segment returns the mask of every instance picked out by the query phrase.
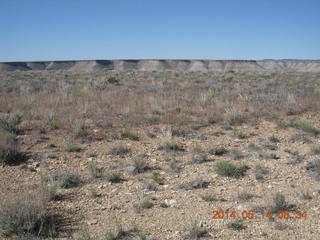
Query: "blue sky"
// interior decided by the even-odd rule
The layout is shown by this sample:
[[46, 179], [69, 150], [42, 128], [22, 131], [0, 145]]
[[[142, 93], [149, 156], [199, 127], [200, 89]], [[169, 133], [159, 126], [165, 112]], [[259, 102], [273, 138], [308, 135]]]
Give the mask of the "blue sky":
[[88, 59], [227, 59], [267, 59], [271, 58], [320, 59], [320, 0], [183, 0], [29, 0], [0, 0], [0, 61], [18, 61]]

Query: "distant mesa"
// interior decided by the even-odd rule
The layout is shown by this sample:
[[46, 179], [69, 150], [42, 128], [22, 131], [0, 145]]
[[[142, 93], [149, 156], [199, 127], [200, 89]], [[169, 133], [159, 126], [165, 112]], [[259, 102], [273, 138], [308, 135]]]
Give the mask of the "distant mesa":
[[73, 72], [90, 72], [104, 70], [127, 71], [168, 71], [189, 72], [193, 71], [208, 72], [224, 72], [233, 71], [237, 72], [252, 71], [292, 72], [320, 72], [320, 60], [248, 60], [179, 60], [152, 59], [148, 60], [91, 60], [69, 61], [55, 61], [21, 62], [4, 62], [0, 63], [0, 72], [15, 71], [44, 71], [42, 70], [52, 71], [63, 70]]

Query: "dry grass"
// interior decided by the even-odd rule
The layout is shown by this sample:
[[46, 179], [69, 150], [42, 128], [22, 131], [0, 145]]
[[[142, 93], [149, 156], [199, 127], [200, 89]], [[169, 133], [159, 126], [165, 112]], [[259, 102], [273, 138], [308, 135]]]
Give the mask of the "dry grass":
[[[312, 80], [318, 77], [317, 73], [304, 73], [301, 80], [302, 73], [276, 73], [272, 79], [265, 79], [264, 74], [254, 73], [245, 73], [232, 76], [232, 81], [224, 81], [224, 74], [210, 73], [186, 73], [176, 74], [167, 72], [164, 79], [160, 73], [143, 73], [136, 72], [129, 74], [125, 72], [113, 73], [108, 73], [113, 79], [120, 79], [121, 85], [107, 84], [103, 91], [99, 86], [102, 74], [70, 74], [66, 80], [65, 74], [57, 72], [50, 72], [44, 73], [34, 72], [31, 79], [29, 73], [19, 72], [21, 73], [1, 73], [2, 79], [0, 86], [3, 90], [0, 99], [0, 109], [11, 112], [19, 111], [23, 114], [24, 120], [50, 124], [49, 130], [60, 128], [72, 130], [81, 135], [86, 134], [83, 128], [75, 125], [74, 123], [86, 119], [91, 119], [97, 122], [106, 122], [114, 124], [118, 127], [129, 127], [144, 124], [165, 123], [177, 125], [193, 123], [207, 123], [208, 119], [214, 118], [215, 123], [224, 121], [231, 125], [239, 125], [253, 118], [261, 117], [270, 118], [271, 114], [285, 117], [289, 113], [313, 111], [319, 108], [319, 82]], [[185, 133], [179, 129], [173, 129], [173, 135], [180, 135]], [[150, 121], [150, 119], [157, 119], [157, 121]]]

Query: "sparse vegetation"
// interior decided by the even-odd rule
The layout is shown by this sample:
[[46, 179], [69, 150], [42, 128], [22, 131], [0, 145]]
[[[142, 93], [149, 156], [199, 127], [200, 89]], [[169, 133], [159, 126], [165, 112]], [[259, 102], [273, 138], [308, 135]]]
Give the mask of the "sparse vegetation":
[[198, 177], [193, 178], [190, 182], [181, 184], [176, 187], [179, 189], [189, 190], [203, 188], [207, 187], [208, 183], [203, 180], [203, 178], [198, 176]]
[[40, 235], [49, 236], [54, 233], [54, 223], [52, 218], [51, 220], [47, 210], [47, 202], [43, 199], [41, 194], [34, 192], [26, 192], [13, 196], [9, 199], [0, 203], [0, 236], [5, 237], [16, 235], [21, 237], [29, 235], [31, 237], [35, 237]]
[[149, 191], [155, 191], [157, 190], [157, 186], [154, 184], [147, 181], [143, 181], [141, 185], [141, 188], [144, 189], [148, 190]]
[[169, 169], [169, 171], [174, 172], [179, 172], [179, 168], [177, 160], [173, 158], [174, 159], [169, 159], [168, 163]]
[[199, 164], [209, 161], [208, 157], [206, 152], [195, 152], [197, 153], [193, 153], [190, 162], [189, 160], [189, 164]]
[[[6, 201], [9, 192], [24, 190], [37, 191], [38, 197], [44, 200], [47, 213], [64, 213], [67, 223], [60, 228], [40, 231], [38, 225], [31, 230], [9, 233], [8, 238], [30, 240], [54, 237], [65, 238], [75, 230], [88, 226], [88, 232], [81, 232], [75, 239], [80, 240], [153, 239], [134, 229], [119, 227], [103, 236], [102, 227], [111, 230], [116, 217], [124, 219], [126, 223], [146, 224], [142, 228], [155, 235], [156, 239], [175, 239], [179, 238], [200, 239], [202, 228], [209, 228], [208, 238], [228, 239], [232, 230], [241, 230], [247, 227], [256, 239], [267, 233], [267, 238], [284, 238], [289, 235], [299, 238], [317, 239], [318, 231], [307, 231], [318, 228], [315, 221], [310, 221], [307, 229], [302, 221], [290, 221], [290, 227], [282, 232], [276, 230], [276, 214], [272, 213], [273, 219], [257, 226], [257, 221], [234, 222], [226, 229], [219, 223], [209, 222], [209, 211], [217, 209], [237, 209], [238, 217], [243, 209], [260, 206], [266, 216], [269, 210], [284, 209], [290, 211], [296, 208], [288, 203], [297, 199], [300, 208], [305, 202], [309, 209], [317, 209], [318, 186], [308, 175], [320, 179], [318, 136], [319, 82], [319, 73], [285, 72], [270, 73], [236, 72], [176, 72], [104, 71], [76, 73], [50, 70], [46, 71], [15, 71], [4, 73], [0, 70], [0, 116], [8, 122], [13, 111], [20, 110], [24, 121], [13, 123], [11, 127], [0, 127], [4, 137], [0, 136], [1, 206], [14, 201]], [[285, 192], [287, 200], [278, 196], [266, 206], [266, 192], [272, 192], [275, 188]], [[199, 217], [201, 221], [184, 230], [177, 221], [184, 221], [189, 215]], [[247, 231], [241, 232], [234, 231], [232, 237], [239, 238]], [[137, 63], [133, 61], [119, 66], [120, 69]], [[100, 69], [110, 63], [96, 62]], [[305, 167], [296, 177], [293, 173]], [[43, 173], [44, 182], [37, 182]], [[203, 163], [198, 166], [189, 163]], [[7, 147], [15, 151], [7, 152]], [[65, 177], [60, 171], [66, 171]]]
[[240, 192], [242, 193], [238, 193], [238, 199], [242, 201], [247, 201], [253, 198], [254, 196], [255, 195], [245, 192]]
[[269, 170], [265, 167], [261, 165], [256, 165], [255, 170], [255, 176], [257, 180], [263, 180], [265, 175], [269, 174]]
[[60, 174], [54, 175], [51, 178], [50, 175], [46, 181], [53, 182], [58, 186], [62, 188], [68, 188], [77, 187], [81, 182], [80, 176], [76, 174], [71, 172], [66, 171]]
[[320, 145], [315, 145], [311, 147], [311, 153], [315, 155], [320, 155]]
[[24, 154], [19, 151], [18, 144], [15, 142], [17, 141], [7, 141], [3, 144], [0, 143], [0, 165], [15, 165], [20, 163], [24, 161], [25, 159], [25, 158]]
[[100, 166], [99, 168], [95, 162], [90, 162], [88, 165], [89, 171], [90, 169], [90, 174], [92, 178], [99, 178], [102, 176], [102, 172], [103, 170]]
[[238, 166], [230, 162], [224, 161], [220, 161], [215, 165], [215, 169], [218, 174], [224, 176], [238, 178], [243, 177], [248, 169], [249, 169], [249, 167], [245, 165], [240, 165]]
[[141, 212], [142, 209], [149, 209], [153, 207], [155, 205], [150, 201], [149, 197], [142, 195], [143, 196], [138, 196], [138, 200], [133, 206], [134, 208], [137, 213]]
[[238, 221], [233, 221], [227, 224], [227, 227], [233, 230], [240, 231], [246, 229], [246, 227], [241, 220], [236, 220]]
[[315, 127], [310, 123], [303, 119], [298, 119], [294, 121], [292, 121], [291, 126], [304, 131], [308, 133], [310, 133], [314, 135], [316, 135], [320, 134], [320, 129], [319, 129]]
[[161, 143], [158, 147], [158, 150], [164, 150], [169, 152], [172, 151], [184, 151], [185, 149], [179, 144], [176, 142], [173, 141], [169, 142], [165, 142]]
[[125, 130], [126, 131], [122, 131], [120, 135], [122, 139], [127, 139], [135, 141], [139, 141], [140, 139], [139, 135], [135, 133]]
[[73, 139], [68, 139], [67, 142], [66, 147], [66, 151], [69, 152], [80, 152], [82, 150], [81, 147], [80, 147], [75, 144]]
[[131, 152], [131, 149], [127, 147], [122, 145], [120, 145], [112, 147], [110, 151], [109, 150], [109, 154], [114, 155], [125, 155]]
[[312, 176], [316, 178], [316, 179], [320, 179], [320, 159], [316, 159], [314, 160], [309, 162], [306, 166], [306, 170], [310, 171]]
[[214, 148], [213, 148], [209, 150], [209, 153], [213, 155], [220, 156], [221, 156], [227, 153], [228, 151], [225, 147], [221, 146], [219, 146]]
[[156, 172], [153, 172], [151, 176], [151, 179], [157, 183], [157, 184], [162, 185], [164, 184], [164, 181], [160, 174]]
[[273, 135], [268, 138], [270, 142], [277, 143], [281, 142], [280, 141], [276, 136]]
[[76, 121], [74, 125], [72, 131], [73, 129], [73, 133], [75, 137], [84, 137], [88, 136], [88, 132], [86, 124], [82, 121]]
[[128, 171], [133, 174], [138, 174], [143, 172], [147, 170], [149, 167], [147, 163], [146, 156], [145, 154], [138, 154], [131, 159], [131, 163], [130, 164], [127, 168]]
[[148, 239], [146, 235], [140, 230], [136, 227], [132, 227], [127, 230], [123, 230], [122, 227], [120, 231], [119, 229], [114, 233], [110, 234], [110, 233], [107, 234], [104, 240], [124, 240], [130, 238], [128, 239], [146, 240]]
[[204, 228], [200, 226], [200, 222], [198, 220], [194, 219], [192, 219], [186, 224], [184, 229], [183, 234], [184, 239], [198, 239], [203, 237], [207, 235], [207, 230], [203, 229]]
[[187, 130], [181, 127], [176, 126], [172, 126], [171, 129], [171, 135], [174, 136], [181, 137], [185, 137], [188, 132]]
[[275, 197], [273, 199], [273, 204], [270, 208], [273, 213], [278, 213], [280, 211], [289, 211], [294, 209], [295, 207], [295, 205], [289, 204], [287, 203], [284, 195], [280, 193], [276, 193]]
[[208, 193], [203, 193], [205, 194], [201, 194], [200, 197], [203, 201], [210, 202], [217, 201], [217, 199], [212, 195]]
[[18, 131], [18, 126], [22, 121], [22, 115], [19, 113], [13, 113], [15, 114], [10, 114], [6, 116], [4, 115], [0, 115], [0, 129], [1, 129], [9, 133], [13, 134], [17, 134], [19, 130]]
[[121, 180], [121, 174], [120, 172], [112, 171], [107, 171], [106, 174], [106, 178], [109, 182], [116, 183], [120, 182]]

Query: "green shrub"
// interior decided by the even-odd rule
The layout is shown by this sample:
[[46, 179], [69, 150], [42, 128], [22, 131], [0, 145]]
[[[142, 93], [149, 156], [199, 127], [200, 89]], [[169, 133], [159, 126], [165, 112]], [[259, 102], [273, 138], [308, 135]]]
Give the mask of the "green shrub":
[[174, 172], [179, 172], [179, 168], [178, 163], [176, 159], [170, 159], [168, 163], [169, 169], [169, 171]]
[[68, 172], [63, 172], [65, 173], [55, 175], [51, 178], [47, 179], [51, 181], [52, 181], [57, 184], [57, 186], [61, 187], [62, 188], [70, 188], [78, 186], [81, 182], [80, 176], [74, 173]]
[[60, 128], [60, 124], [56, 118], [54, 117], [49, 117], [48, 121], [48, 125], [51, 130], [56, 130]]
[[253, 198], [254, 196], [255, 195], [245, 192], [240, 193], [238, 195], [238, 199], [242, 201], [247, 201]]
[[171, 129], [171, 135], [174, 136], [181, 137], [185, 137], [187, 133], [187, 132], [184, 128], [177, 126], [172, 126]]
[[227, 224], [227, 227], [233, 230], [239, 231], [242, 230], [246, 229], [246, 227], [247, 226], [243, 225], [242, 221], [238, 220], [236, 221], [234, 221]]
[[280, 211], [289, 211], [294, 209], [295, 207], [295, 205], [287, 203], [284, 195], [280, 193], [276, 193], [275, 197], [273, 199], [273, 206], [271, 206], [271, 211], [274, 213], [276, 213]]
[[162, 185], [164, 184], [164, 181], [160, 174], [156, 172], [153, 172], [151, 176], [151, 179], [157, 183], [157, 184]]
[[314, 135], [316, 135], [320, 134], [320, 129], [319, 129], [315, 127], [310, 123], [302, 119], [298, 119], [300, 120], [296, 120], [291, 123], [291, 126], [304, 131], [308, 133], [310, 133]]
[[310, 171], [314, 174], [316, 178], [319, 178], [320, 174], [320, 159], [316, 159], [310, 162], [306, 165], [306, 170]]
[[140, 139], [139, 135], [135, 133], [127, 131], [122, 131], [120, 135], [122, 139], [129, 139], [135, 141], [139, 141]]
[[121, 181], [121, 173], [113, 171], [107, 171], [106, 176], [106, 178], [109, 182], [116, 183]]
[[216, 164], [215, 167], [216, 172], [220, 175], [225, 176], [237, 178], [239, 178], [245, 175], [246, 171], [250, 168], [248, 166], [244, 165], [238, 166], [230, 162], [225, 161], [221, 161]]
[[211, 202], [216, 201], [218, 200], [210, 194], [206, 193], [202, 194], [200, 196], [201, 199], [207, 202]]

